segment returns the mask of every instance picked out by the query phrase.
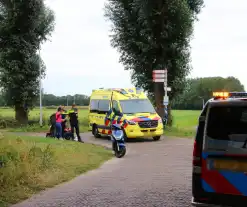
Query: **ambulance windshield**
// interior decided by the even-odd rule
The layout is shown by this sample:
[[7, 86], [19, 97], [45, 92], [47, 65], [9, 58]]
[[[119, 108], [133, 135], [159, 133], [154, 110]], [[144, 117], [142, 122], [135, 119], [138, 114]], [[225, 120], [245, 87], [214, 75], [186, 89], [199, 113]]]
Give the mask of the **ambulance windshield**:
[[122, 109], [122, 112], [125, 114], [145, 113], [156, 113], [156, 112], [152, 104], [151, 103], [148, 99], [130, 99], [126, 100], [120, 100], [120, 104]]

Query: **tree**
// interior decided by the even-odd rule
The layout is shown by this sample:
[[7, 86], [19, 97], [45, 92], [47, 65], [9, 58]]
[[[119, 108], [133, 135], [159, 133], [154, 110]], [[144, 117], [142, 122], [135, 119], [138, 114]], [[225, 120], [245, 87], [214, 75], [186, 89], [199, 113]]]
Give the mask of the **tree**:
[[16, 119], [19, 123], [26, 124], [28, 120], [28, 110], [26, 110], [26, 105], [30, 109], [33, 107], [38, 94], [39, 80], [40, 75], [39, 70], [41, 65], [41, 74], [43, 78], [45, 74], [45, 66], [41, 59], [37, 53], [42, 43], [47, 40], [54, 28], [54, 13], [45, 5], [43, 0], [14, 0], [10, 1], [6, 0], [0, 0], [0, 80], [0, 84], [7, 99], [7, 104], [13, 106], [15, 110], [15, 114]]
[[171, 99], [181, 92], [185, 82], [185, 78], [191, 70], [190, 59], [190, 51], [189, 44], [193, 29], [193, 23], [196, 19], [196, 15], [200, 12], [203, 4], [203, 0], [114, 0], [109, 0], [105, 8], [106, 12], [106, 16], [112, 23], [112, 29], [111, 42], [113, 47], [118, 49], [120, 53], [120, 62], [124, 64], [125, 70], [130, 70], [132, 73], [132, 80], [137, 87], [141, 87], [151, 95], [155, 95], [155, 101], [160, 115], [164, 116], [163, 103], [164, 89], [162, 84], [154, 84], [157, 86], [154, 93], [154, 85], [152, 82], [152, 71], [156, 69], [161, 69], [168, 68], [168, 84], [172, 87], [172, 91], [169, 95]]
[[234, 91], [241, 92], [245, 90], [244, 87], [238, 79], [234, 77], [229, 77], [225, 78], [221, 77], [204, 77], [206, 78], [202, 78], [188, 79], [187, 82], [184, 92], [175, 98], [172, 103], [173, 108], [178, 109], [201, 109], [203, 101], [205, 102], [211, 98], [212, 98], [212, 93], [215, 91]]

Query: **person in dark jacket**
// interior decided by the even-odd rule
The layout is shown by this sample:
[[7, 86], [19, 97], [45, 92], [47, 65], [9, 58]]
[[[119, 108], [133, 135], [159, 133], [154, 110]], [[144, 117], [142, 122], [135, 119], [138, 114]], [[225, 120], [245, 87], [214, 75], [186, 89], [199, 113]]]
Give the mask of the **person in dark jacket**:
[[68, 113], [70, 120], [71, 131], [74, 137], [74, 129], [75, 131], [79, 142], [83, 142], [80, 136], [79, 129], [78, 113], [78, 109], [77, 109], [75, 104], [73, 104], [71, 109], [68, 112]]

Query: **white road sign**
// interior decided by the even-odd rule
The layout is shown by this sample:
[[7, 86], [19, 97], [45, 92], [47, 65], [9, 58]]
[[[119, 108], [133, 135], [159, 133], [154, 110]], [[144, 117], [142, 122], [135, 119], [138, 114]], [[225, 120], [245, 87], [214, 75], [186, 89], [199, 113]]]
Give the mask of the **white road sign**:
[[168, 96], [164, 96], [163, 104], [167, 106], [169, 103], [169, 97]]

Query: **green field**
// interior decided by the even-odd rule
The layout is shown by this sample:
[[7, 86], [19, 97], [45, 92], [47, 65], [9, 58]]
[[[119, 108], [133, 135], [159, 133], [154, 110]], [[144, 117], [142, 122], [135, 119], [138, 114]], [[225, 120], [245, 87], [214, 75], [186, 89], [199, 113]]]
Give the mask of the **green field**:
[[195, 136], [196, 128], [200, 111], [194, 110], [174, 110], [172, 111], [173, 119], [173, 126], [169, 128], [165, 129], [164, 134], [168, 136], [187, 137], [191, 137]]
[[[164, 134], [170, 136], [183, 136], [190, 137], [194, 136], [198, 118], [200, 111], [182, 110], [172, 110], [173, 120], [173, 126], [166, 128]], [[30, 112], [29, 117], [29, 121], [33, 121], [34, 125], [29, 127], [22, 128], [18, 127], [15, 127], [14, 131], [44, 131], [48, 130], [48, 124], [49, 116], [56, 111], [56, 109], [44, 108], [43, 113], [44, 127], [40, 128], [38, 124], [39, 122], [39, 115], [40, 113], [38, 107]], [[8, 128], [14, 128], [14, 110], [7, 108], [0, 108], [0, 127], [6, 124]], [[80, 131], [83, 132], [88, 131], [88, 112], [87, 107], [79, 108]]]

